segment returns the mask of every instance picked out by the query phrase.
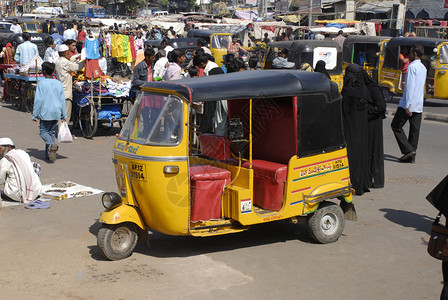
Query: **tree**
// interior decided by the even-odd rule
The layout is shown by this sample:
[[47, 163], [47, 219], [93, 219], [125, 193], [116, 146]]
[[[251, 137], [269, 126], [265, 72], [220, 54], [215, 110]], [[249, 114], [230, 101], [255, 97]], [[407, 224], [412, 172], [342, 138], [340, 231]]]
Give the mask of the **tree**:
[[146, 3], [146, 1], [144, 0], [125, 0], [125, 6], [127, 11], [132, 13], [136, 13], [139, 8], [141, 8], [145, 7]]
[[[146, 7], [145, 6], [147, 1], [143, 0], [129, 0], [119, 1], [115, 0], [115, 3], [118, 4], [122, 4], [126, 11], [127, 12], [135, 13], [140, 8]], [[105, 7], [105, 9], [108, 5], [110, 1], [108, 0], [99, 0], [99, 5]]]

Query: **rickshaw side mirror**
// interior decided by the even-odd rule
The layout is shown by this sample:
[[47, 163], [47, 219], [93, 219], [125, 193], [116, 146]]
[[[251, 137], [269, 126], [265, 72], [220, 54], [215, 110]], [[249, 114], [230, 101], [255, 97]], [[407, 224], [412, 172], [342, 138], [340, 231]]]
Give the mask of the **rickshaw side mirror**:
[[433, 51], [434, 53], [438, 53], [438, 49], [436, 48], [434, 48]]

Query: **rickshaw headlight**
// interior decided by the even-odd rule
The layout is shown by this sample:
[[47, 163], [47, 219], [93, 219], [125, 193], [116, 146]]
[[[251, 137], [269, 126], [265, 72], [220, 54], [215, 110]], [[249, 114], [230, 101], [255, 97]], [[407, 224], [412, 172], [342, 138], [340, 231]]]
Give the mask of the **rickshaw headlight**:
[[108, 193], [104, 193], [102, 197], [102, 202], [103, 206], [107, 209], [110, 209], [116, 206], [121, 204], [122, 200], [120, 196], [116, 193], [112, 192], [106, 192]]

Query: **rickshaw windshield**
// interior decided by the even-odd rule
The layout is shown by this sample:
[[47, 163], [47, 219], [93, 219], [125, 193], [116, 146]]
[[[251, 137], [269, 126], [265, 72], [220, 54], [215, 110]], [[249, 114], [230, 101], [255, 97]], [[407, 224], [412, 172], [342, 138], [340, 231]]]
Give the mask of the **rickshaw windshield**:
[[221, 49], [225, 48], [227, 49], [232, 37], [231, 35], [214, 35], [212, 38], [212, 43], [211, 48], [217, 49]]
[[440, 48], [439, 62], [442, 64], [448, 64], [448, 45], [442, 45]]
[[37, 31], [38, 29], [38, 28], [37, 24], [33, 23], [24, 23], [25, 31]]
[[120, 133], [120, 139], [130, 141], [141, 144], [160, 146], [173, 146], [179, 144], [182, 139], [182, 132], [181, 128], [182, 120], [183, 103], [181, 99], [172, 95], [152, 94], [144, 92], [140, 93], [124, 126]]

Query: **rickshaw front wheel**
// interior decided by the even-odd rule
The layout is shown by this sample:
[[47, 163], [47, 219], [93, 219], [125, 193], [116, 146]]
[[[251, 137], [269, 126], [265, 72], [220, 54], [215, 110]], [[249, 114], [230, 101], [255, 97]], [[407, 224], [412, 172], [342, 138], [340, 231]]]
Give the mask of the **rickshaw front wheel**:
[[322, 202], [316, 212], [309, 216], [308, 223], [308, 228], [311, 235], [317, 242], [325, 244], [330, 243], [336, 242], [343, 231], [345, 223], [343, 211], [339, 206], [334, 203], [330, 202]]
[[105, 257], [110, 260], [120, 260], [125, 258], [131, 255], [137, 243], [138, 237], [136, 228], [134, 224], [130, 223], [123, 223], [119, 224], [113, 225], [104, 224], [100, 229], [97, 236], [97, 244], [99, 248], [101, 254]]

